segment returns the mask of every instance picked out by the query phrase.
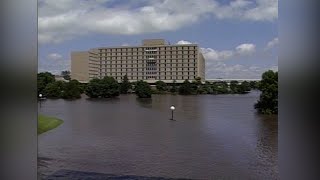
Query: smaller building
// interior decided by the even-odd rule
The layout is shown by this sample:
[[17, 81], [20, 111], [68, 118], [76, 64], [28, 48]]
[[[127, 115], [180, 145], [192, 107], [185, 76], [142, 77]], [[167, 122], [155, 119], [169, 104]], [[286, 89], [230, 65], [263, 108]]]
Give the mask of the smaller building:
[[55, 75], [55, 79], [56, 81], [60, 81], [69, 82], [68, 80], [64, 79], [64, 77], [60, 75]]

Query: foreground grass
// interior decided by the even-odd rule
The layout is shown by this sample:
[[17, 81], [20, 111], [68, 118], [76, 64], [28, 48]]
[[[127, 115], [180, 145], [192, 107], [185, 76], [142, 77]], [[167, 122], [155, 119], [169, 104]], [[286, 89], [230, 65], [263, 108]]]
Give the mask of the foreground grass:
[[38, 118], [38, 135], [48, 131], [55, 128], [61, 124], [63, 123], [63, 121], [59, 119], [52, 117], [45, 116], [43, 115], [39, 115]]

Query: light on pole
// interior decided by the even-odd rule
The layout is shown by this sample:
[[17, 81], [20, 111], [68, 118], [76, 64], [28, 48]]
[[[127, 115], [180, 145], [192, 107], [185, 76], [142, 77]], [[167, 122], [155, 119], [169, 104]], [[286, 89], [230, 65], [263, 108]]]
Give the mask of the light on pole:
[[175, 106], [173, 104], [170, 108], [172, 113], [171, 114], [172, 116], [170, 120], [174, 120], [173, 117], [173, 111], [175, 110]]
[[40, 93], [39, 95], [39, 99], [40, 107], [41, 109], [41, 100], [43, 95]]

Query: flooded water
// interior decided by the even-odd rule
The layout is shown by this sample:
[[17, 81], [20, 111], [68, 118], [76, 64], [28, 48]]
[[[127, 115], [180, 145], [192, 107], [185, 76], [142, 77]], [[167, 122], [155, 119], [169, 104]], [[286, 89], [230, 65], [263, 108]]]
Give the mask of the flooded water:
[[[152, 100], [138, 100], [135, 95], [122, 95], [116, 99], [102, 100], [89, 100], [85, 98], [73, 101], [59, 100], [47, 100], [42, 103], [39, 113], [60, 118], [65, 122], [55, 129], [39, 136], [38, 140], [39, 172], [43, 178], [61, 170], [69, 170], [109, 174], [154, 177], [204, 179], [279, 179], [278, 166], [277, 146], [278, 124], [276, 116], [264, 116], [256, 114], [253, 105], [257, 100], [259, 95], [256, 91], [245, 95], [205, 95], [191, 96], [169, 95], [153, 95]], [[175, 121], [170, 120], [172, 111], [169, 109], [172, 104], [176, 107], [174, 114]]]

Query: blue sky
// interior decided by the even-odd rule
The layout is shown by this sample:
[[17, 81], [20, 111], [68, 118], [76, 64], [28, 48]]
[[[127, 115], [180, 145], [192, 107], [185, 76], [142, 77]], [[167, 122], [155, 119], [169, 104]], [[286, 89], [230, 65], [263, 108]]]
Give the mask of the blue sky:
[[39, 58], [38, 65], [39, 71], [49, 71], [56, 74], [62, 71], [70, 69], [70, 51], [88, 50], [95, 47], [125, 45], [139, 45], [142, 39], [153, 38], [163, 38], [172, 44], [181, 43], [198, 43], [206, 59], [206, 78], [260, 78], [261, 74], [268, 69], [278, 70], [278, 0], [196, 0], [121, 0], [39, 0], [38, 6], [39, 10], [38, 25]]

